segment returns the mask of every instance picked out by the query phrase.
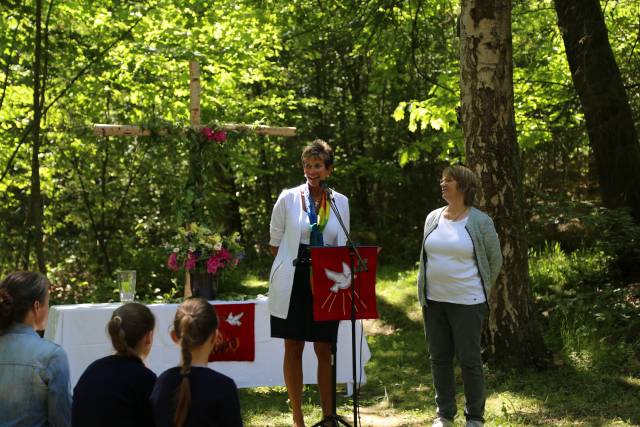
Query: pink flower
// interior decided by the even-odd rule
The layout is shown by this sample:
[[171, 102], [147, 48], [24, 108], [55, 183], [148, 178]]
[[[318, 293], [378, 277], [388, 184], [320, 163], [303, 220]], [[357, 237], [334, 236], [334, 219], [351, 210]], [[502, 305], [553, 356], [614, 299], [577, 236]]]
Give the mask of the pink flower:
[[221, 260], [225, 261], [229, 261], [233, 259], [233, 257], [231, 253], [225, 248], [221, 248], [217, 255]]
[[208, 127], [203, 127], [201, 130], [201, 132], [202, 136], [206, 138], [207, 140], [211, 140], [213, 139], [217, 141], [215, 138], [215, 134], [218, 132], [214, 132]]
[[212, 137], [207, 139], [212, 139], [217, 142], [220, 143], [224, 142], [226, 140], [227, 136], [225, 131], [216, 131], [212, 133]]
[[167, 261], [167, 267], [171, 270], [175, 272], [179, 271], [179, 268], [177, 260], [177, 254], [174, 252], [172, 252], [169, 257]]
[[197, 260], [197, 256], [192, 252], [188, 252], [188, 257], [185, 263], [185, 269], [190, 270], [191, 270], [195, 269]]
[[212, 255], [207, 262], [207, 272], [213, 274], [215, 274], [219, 268], [224, 268], [224, 263], [218, 256]]

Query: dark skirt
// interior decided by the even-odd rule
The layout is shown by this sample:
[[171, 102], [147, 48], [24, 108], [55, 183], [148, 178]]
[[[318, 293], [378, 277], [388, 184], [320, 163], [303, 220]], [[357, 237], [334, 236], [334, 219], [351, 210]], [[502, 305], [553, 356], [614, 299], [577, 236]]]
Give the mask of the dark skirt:
[[313, 296], [311, 290], [310, 278], [311, 270], [308, 246], [301, 244], [299, 248], [294, 277], [293, 285], [287, 318], [283, 319], [272, 316], [270, 317], [271, 337], [301, 341], [318, 342], [337, 342], [339, 321], [313, 321]]

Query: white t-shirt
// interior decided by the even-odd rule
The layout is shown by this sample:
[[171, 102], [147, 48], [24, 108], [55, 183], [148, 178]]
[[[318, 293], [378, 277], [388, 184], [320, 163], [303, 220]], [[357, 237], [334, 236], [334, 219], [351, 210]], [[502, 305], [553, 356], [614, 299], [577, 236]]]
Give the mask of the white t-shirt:
[[465, 228], [468, 218], [457, 221], [450, 221], [441, 215], [437, 226], [434, 231], [430, 233], [425, 242], [425, 249], [427, 256], [427, 298], [434, 301], [468, 305], [478, 304], [486, 301], [474, 254], [473, 243], [469, 234]]

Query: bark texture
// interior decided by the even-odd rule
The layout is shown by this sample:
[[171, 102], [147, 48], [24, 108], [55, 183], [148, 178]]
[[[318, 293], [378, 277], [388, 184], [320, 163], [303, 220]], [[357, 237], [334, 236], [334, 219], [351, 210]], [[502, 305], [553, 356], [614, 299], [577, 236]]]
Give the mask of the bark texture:
[[513, 100], [513, 77], [511, 27], [511, 0], [461, 0], [460, 32], [461, 50], [461, 113], [466, 155], [469, 165], [481, 178], [482, 188], [479, 204], [494, 220], [501, 242], [504, 259], [503, 269], [490, 296], [491, 312], [485, 332], [486, 350], [490, 359], [499, 363], [514, 366], [523, 366], [538, 362], [545, 353], [541, 333], [537, 324], [528, 274], [527, 247], [524, 232], [522, 173], [516, 136]]

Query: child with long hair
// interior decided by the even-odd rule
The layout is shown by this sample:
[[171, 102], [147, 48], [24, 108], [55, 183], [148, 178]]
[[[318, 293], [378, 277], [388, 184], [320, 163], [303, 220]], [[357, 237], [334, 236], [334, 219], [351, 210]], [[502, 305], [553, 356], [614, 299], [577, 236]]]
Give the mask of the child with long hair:
[[148, 307], [138, 303], [127, 303], [114, 311], [106, 327], [116, 354], [95, 361], [83, 373], [74, 389], [72, 412], [72, 423], [74, 427], [91, 426], [117, 426], [121, 427], [134, 426], [154, 426], [153, 414], [149, 398], [157, 376], [144, 365], [143, 361], [150, 353], [155, 325], [155, 318]]
[[7, 426], [65, 426], [69, 425], [71, 404], [69, 363], [65, 351], [55, 343], [41, 338], [36, 331], [42, 331], [46, 326], [49, 308], [49, 281], [44, 275], [34, 272], [21, 271], [10, 273], [0, 284], [0, 426]]
[[240, 412], [240, 406], [236, 384], [232, 379], [208, 367], [208, 358], [215, 344], [218, 321], [215, 309], [204, 298], [189, 298], [180, 305], [176, 313], [171, 337], [181, 348], [181, 361], [180, 366], [169, 369], [159, 376], [151, 396], [157, 427], [198, 427], [202, 426], [217, 427], [239, 427], [243, 425]]

